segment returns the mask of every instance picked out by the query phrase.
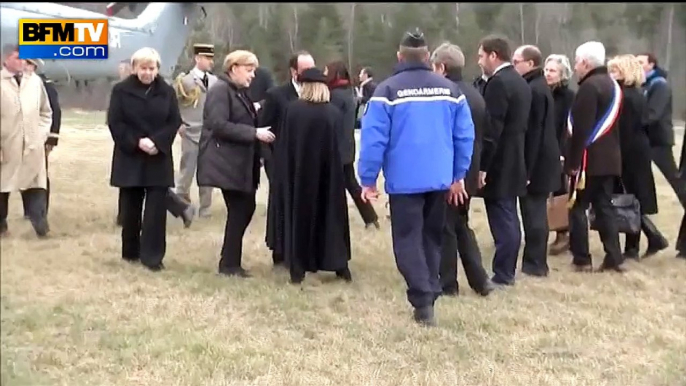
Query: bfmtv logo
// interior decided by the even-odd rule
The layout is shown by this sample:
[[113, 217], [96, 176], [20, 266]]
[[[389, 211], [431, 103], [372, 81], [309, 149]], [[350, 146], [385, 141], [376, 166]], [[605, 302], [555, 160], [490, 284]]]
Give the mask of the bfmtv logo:
[[62, 59], [106, 59], [108, 55], [108, 21], [104, 19], [20, 19], [19, 24], [19, 53], [21, 58]]

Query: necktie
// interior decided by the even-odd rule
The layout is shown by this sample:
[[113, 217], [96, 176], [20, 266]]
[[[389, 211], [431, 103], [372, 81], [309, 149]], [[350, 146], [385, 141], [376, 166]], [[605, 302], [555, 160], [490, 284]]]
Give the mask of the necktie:
[[207, 73], [205, 73], [202, 80], [203, 83], [205, 88], [208, 88], [208, 77]]
[[18, 85], [22, 84], [21, 83], [22, 78], [22, 74], [20, 73], [18, 73], [14, 75], [14, 77]]

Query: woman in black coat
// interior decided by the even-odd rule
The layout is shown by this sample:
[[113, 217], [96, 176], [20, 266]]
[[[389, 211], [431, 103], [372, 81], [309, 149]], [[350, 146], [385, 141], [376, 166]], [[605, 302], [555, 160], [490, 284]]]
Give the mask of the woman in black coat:
[[284, 260], [289, 264], [292, 283], [297, 284], [303, 281], [306, 272], [328, 271], [336, 272], [337, 276], [347, 281], [353, 280], [347, 264], [351, 257], [351, 249], [344, 169], [339, 152], [340, 146], [338, 141], [343, 124], [341, 111], [330, 103], [330, 94], [324, 74], [316, 68], [309, 68], [300, 75], [301, 90], [299, 99], [290, 103], [287, 108], [285, 121], [280, 134], [279, 145], [275, 151], [274, 157], [279, 166], [279, 173], [275, 174], [277, 197], [283, 197]]
[[361, 187], [358, 182], [355, 173], [354, 164], [356, 152], [355, 147], [355, 136], [356, 104], [350, 75], [346, 65], [341, 61], [335, 61], [325, 66], [324, 71], [330, 91], [331, 104], [339, 108], [342, 114], [343, 123], [338, 134], [339, 151], [344, 168], [346, 188], [352, 198], [367, 228], [373, 226], [379, 228], [378, 217], [371, 203], [365, 203], [361, 198]]
[[221, 189], [228, 214], [218, 270], [220, 274], [245, 278], [251, 275], [241, 266], [243, 237], [256, 208], [256, 191], [259, 185], [260, 167], [260, 142], [271, 143], [275, 138], [268, 128], [257, 128], [257, 112], [252, 102], [247, 95], [247, 90], [254, 76], [258, 63], [257, 57], [249, 51], [238, 50], [230, 53], [224, 60], [224, 73], [218, 76], [218, 80], [208, 91], [203, 112], [203, 125], [199, 145], [197, 179], [199, 187], [215, 187]]
[[[642, 118], [645, 112], [646, 101], [640, 88], [644, 81], [644, 73], [638, 60], [632, 55], [621, 55], [607, 62], [610, 73], [619, 83], [622, 88], [624, 98], [619, 118], [620, 144], [622, 156], [622, 173], [621, 178], [622, 186], [618, 187], [635, 196], [640, 203], [641, 211], [641, 228], [648, 238], [648, 249], [645, 255], [651, 255], [667, 247], [667, 242], [655, 225], [647, 216], [658, 212], [657, 197], [651, 162], [649, 137], [642, 124]], [[624, 257], [629, 258], [638, 258], [640, 234], [626, 234], [626, 239]]]
[[[554, 117], [556, 129], [556, 134], [562, 157], [566, 154], [566, 143], [568, 136], [567, 123], [570, 110], [576, 93], [568, 87], [572, 72], [571, 66], [568, 58], [564, 55], [554, 54], [545, 59], [544, 74], [547, 83], [552, 91], [554, 102]], [[548, 250], [551, 255], [557, 255], [566, 252], [569, 248], [569, 238], [567, 230], [557, 231], [556, 238]], [[560, 177], [562, 180], [561, 189], [553, 193], [554, 197], [568, 194], [568, 177], [563, 173]]]
[[128, 261], [139, 261], [153, 272], [164, 268], [162, 263], [166, 248], [166, 230], [167, 190], [174, 185], [174, 173], [172, 153], [172, 145], [181, 121], [176, 95], [172, 87], [157, 75], [160, 65], [159, 53], [150, 48], [142, 48], [131, 57], [133, 74], [114, 86], [111, 94], [107, 120], [114, 144], [110, 185], [120, 188], [120, 196], [122, 203], [122, 257]]

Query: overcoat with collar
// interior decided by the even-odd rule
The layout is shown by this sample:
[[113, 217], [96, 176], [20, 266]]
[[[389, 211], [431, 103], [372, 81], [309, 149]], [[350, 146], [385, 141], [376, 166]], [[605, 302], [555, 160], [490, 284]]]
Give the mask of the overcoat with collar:
[[[172, 87], [159, 76], [149, 85], [142, 84], [134, 74], [113, 87], [107, 119], [109, 128], [114, 141], [111, 177], [110, 185], [121, 188], [138, 187], [174, 187], [174, 166], [172, 154], [172, 145], [181, 122], [177, 98]], [[158, 150], [158, 154], [150, 155], [139, 148], [139, 140], [147, 137], [154, 142]]]
[[0, 128], [0, 190], [5, 193], [34, 188], [47, 189], [47, 176], [45, 154], [45, 143], [49, 135], [52, 122], [52, 112], [47, 94], [41, 78], [36, 75], [24, 75], [19, 85], [11, 72], [4, 68], [1, 72], [0, 86], [2, 95], [0, 110], [1, 115]]

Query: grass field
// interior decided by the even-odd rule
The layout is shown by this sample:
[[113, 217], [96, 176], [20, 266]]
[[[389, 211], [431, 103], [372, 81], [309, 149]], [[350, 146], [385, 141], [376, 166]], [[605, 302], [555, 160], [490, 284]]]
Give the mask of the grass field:
[[[10, 236], [2, 240], [1, 271], [2, 315], [2, 346], [1, 365], [3, 386], [84, 385], [218, 386], [223, 385], [335, 385], [412, 386], [427, 385], [510, 386], [561, 385], [678, 386], [686, 384], [686, 261], [675, 259], [674, 247], [648, 260], [628, 263], [629, 272], [624, 275], [608, 273], [583, 274], [571, 272], [569, 256], [550, 257], [551, 275], [547, 280], [519, 277], [516, 287], [482, 298], [469, 291], [461, 272], [462, 296], [437, 301], [438, 328], [421, 328], [412, 321], [404, 285], [393, 260], [388, 221], [383, 221], [381, 231], [366, 231], [351, 204], [354, 283], [330, 282], [332, 274], [309, 275], [301, 287], [289, 285], [287, 273], [274, 272], [264, 242], [266, 185], [260, 189], [257, 212], [246, 237], [244, 261], [257, 277], [247, 280], [218, 277], [216, 271], [226, 212], [219, 193], [215, 193], [211, 218], [196, 220], [188, 230], [170, 216], [165, 272], [153, 273], [120, 261], [120, 230], [114, 226], [117, 191], [108, 185], [112, 143], [108, 130], [94, 128], [105, 120], [102, 114], [66, 114], [60, 145], [51, 156], [50, 173], [53, 188], [50, 218], [52, 233], [48, 240], [38, 240], [27, 221], [22, 219], [18, 194], [11, 197]], [[656, 173], [661, 209], [655, 221], [673, 244], [683, 212], [661, 174]], [[488, 268], [494, 250], [480, 201], [471, 216]], [[591, 234], [596, 266], [603, 254], [596, 233]], [[384, 215], [383, 199], [376, 207]]]

